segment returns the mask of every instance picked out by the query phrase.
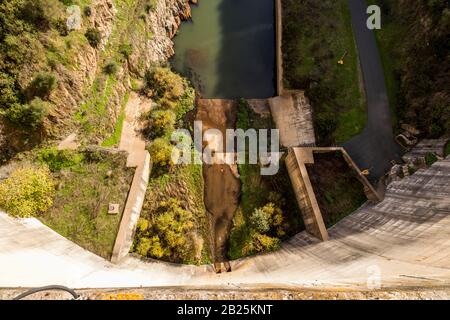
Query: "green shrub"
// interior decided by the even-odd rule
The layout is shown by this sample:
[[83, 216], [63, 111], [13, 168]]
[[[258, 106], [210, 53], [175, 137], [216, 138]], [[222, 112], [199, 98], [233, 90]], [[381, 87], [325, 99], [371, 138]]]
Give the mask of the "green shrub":
[[277, 238], [268, 236], [263, 234], [254, 234], [253, 239], [253, 247], [256, 253], [257, 252], [268, 252], [278, 250], [281, 244], [281, 240]]
[[83, 154], [77, 153], [76, 151], [68, 150], [57, 150], [57, 148], [46, 148], [39, 152], [37, 159], [40, 163], [47, 164], [51, 171], [55, 172], [63, 169], [72, 167], [77, 165], [81, 163], [84, 158]]
[[172, 155], [173, 147], [166, 139], [162, 138], [156, 138], [150, 146], [149, 151], [154, 165], [158, 167], [167, 167], [173, 165], [172, 159]]
[[97, 48], [101, 42], [102, 38], [100, 31], [96, 28], [90, 28], [86, 31], [85, 36], [89, 43], [92, 47]]
[[22, 218], [35, 216], [46, 211], [52, 206], [55, 193], [55, 185], [48, 168], [44, 167], [35, 168], [33, 167], [18, 169], [12, 173], [10, 177], [0, 183], [0, 206], [13, 216]]
[[0, 108], [5, 109], [6, 109], [13, 104], [18, 102], [17, 96], [17, 92], [15, 87], [15, 83], [14, 79], [10, 76], [2, 72], [0, 72]]
[[53, 24], [55, 28], [61, 36], [65, 37], [66, 36], [69, 34], [69, 29], [67, 25], [67, 23], [65, 19], [57, 19]]
[[132, 45], [128, 43], [124, 43], [119, 46], [119, 53], [122, 54], [125, 59], [128, 59], [131, 55], [133, 51]]
[[269, 217], [266, 213], [265, 211], [260, 208], [259, 208], [254, 210], [254, 211], [250, 217], [250, 223], [251, 225], [257, 232], [262, 233], [268, 232], [270, 229]]
[[48, 98], [53, 90], [56, 89], [57, 83], [56, 77], [52, 74], [48, 73], [39, 73], [33, 80], [30, 84], [27, 89], [27, 93], [30, 99], [34, 97], [38, 97], [42, 99]]
[[145, 77], [146, 89], [151, 93], [155, 100], [161, 108], [174, 110], [178, 120], [182, 118], [188, 112], [194, 109], [195, 92], [189, 85], [186, 79], [183, 78], [179, 75], [173, 72], [169, 68], [163, 67], [157, 67], [148, 71], [147, 70]]
[[283, 222], [283, 214], [280, 208], [276, 207], [274, 203], [269, 203], [263, 207], [255, 209], [250, 218], [250, 223], [252, 228], [256, 231], [260, 233], [267, 233], [271, 231], [275, 232], [278, 236], [282, 236], [283, 230], [282, 232], [281, 226]]
[[149, 238], [141, 237], [143, 238], [140, 238], [135, 247], [135, 251], [140, 255], [145, 256], [147, 256], [148, 251], [149, 251], [151, 246], [151, 242]]
[[25, 127], [35, 128], [41, 125], [47, 113], [49, 108], [49, 104], [43, 101], [39, 98], [36, 98], [28, 104], [22, 104], [16, 103], [11, 106], [6, 112], [6, 116], [11, 122], [19, 125]]
[[194, 219], [192, 213], [182, 208], [179, 201], [175, 199], [171, 199], [160, 204], [159, 211], [163, 211], [154, 220], [154, 230], [159, 236], [167, 253], [168, 253], [177, 260], [184, 261], [190, 257], [193, 249], [192, 237], [189, 236], [194, 230]]
[[103, 69], [103, 72], [108, 75], [113, 75], [117, 73], [118, 69], [118, 67], [116, 63], [114, 62], [110, 62], [106, 64]]
[[445, 147], [444, 152], [444, 156], [446, 157], [450, 155], [450, 143], [449, 141]]
[[436, 155], [432, 153], [427, 153], [425, 156], [425, 161], [427, 166], [431, 166], [432, 165], [437, 161], [438, 161], [438, 159]]
[[150, 224], [148, 220], [143, 218], [139, 218], [138, 220], [136, 230], [137, 228], [137, 232], [142, 233], [148, 230]]
[[20, 3], [14, 4], [20, 8], [18, 8], [20, 12], [19, 17], [25, 21], [33, 25], [41, 31], [47, 31], [51, 27], [52, 21], [59, 18], [62, 14], [64, 8], [60, 1], [54, 0], [24, 0], [20, 6]]
[[92, 14], [92, 10], [90, 6], [86, 6], [85, 8], [84, 6], [83, 12], [86, 17], [90, 17]]
[[150, 123], [152, 132], [152, 136], [157, 137], [165, 136], [166, 135], [170, 135], [174, 130], [176, 120], [176, 116], [173, 111], [167, 110], [155, 110], [150, 113]]
[[135, 251], [140, 255], [147, 257], [158, 258], [156, 259], [162, 258], [162, 257], [167, 255], [167, 250], [164, 249], [161, 244], [160, 240], [158, 236], [156, 236], [149, 238], [145, 237], [141, 237], [138, 241], [135, 247]]

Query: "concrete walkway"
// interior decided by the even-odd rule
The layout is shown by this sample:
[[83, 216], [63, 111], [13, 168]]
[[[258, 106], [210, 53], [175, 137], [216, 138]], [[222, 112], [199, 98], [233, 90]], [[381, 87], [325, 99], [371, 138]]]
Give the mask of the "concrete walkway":
[[426, 169], [420, 170], [414, 175], [393, 183], [388, 188], [385, 200], [377, 205], [364, 207], [348, 217], [329, 230], [330, 241], [319, 243], [306, 233], [301, 233], [284, 244], [281, 250], [274, 253], [240, 260], [232, 263], [234, 272], [216, 275], [209, 266], [183, 266], [157, 262], [144, 262], [132, 257], [127, 257], [119, 265], [114, 265], [81, 248], [57, 234], [34, 219], [18, 221], [0, 212], [0, 287], [25, 287], [56, 284], [79, 288], [159, 286], [205, 286], [238, 287], [242, 285], [264, 285], [268, 287], [293, 286], [328, 287], [343, 286], [357, 288], [380, 285], [385, 288], [395, 286], [436, 286], [450, 284], [450, 157]]
[[143, 124], [140, 119], [141, 115], [150, 110], [151, 106], [151, 101], [142, 98], [137, 94], [132, 91], [125, 109], [125, 117], [119, 146], [119, 150], [128, 151], [127, 163], [127, 167], [131, 167], [136, 168], [132, 183], [129, 191], [126, 203], [112, 253], [111, 262], [116, 263], [128, 254], [133, 243], [137, 223], [141, 213], [149, 180], [151, 163], [150, 155], [146, 148], [146, 143], [141, 133]]

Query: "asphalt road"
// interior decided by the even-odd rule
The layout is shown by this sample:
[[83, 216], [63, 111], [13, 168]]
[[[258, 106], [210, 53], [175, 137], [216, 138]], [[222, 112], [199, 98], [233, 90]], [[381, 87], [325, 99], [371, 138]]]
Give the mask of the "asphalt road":
[[366, 25], [367, 17], [366, 11], [367, 5], [365, 0], [349, 0], [349, 5], [351, 13], [352, 25], [356, 40], [363, 76], [367, 100], [368, 121], [366, 127], [361, 134], [346, 142], [343, 146], [361, 169], [370, 169], [370, 179], [374, 180], [379, 178], [391, 167], [390, 162], [395, 159], [399, 159], [401, 154], [401, 148], [394, 140], [392, 125], [392, 121], [384, 75], [382, 64], [375, 37], [374, 31], [368, 29]]

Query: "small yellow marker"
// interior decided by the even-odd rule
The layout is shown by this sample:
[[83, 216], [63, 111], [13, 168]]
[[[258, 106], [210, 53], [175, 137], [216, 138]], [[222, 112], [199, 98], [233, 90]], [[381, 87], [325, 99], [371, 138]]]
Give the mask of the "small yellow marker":
[[343, 65], [344, 65], [344, 60], [348, 53], [348, 50], [346, 50], [344, 54], [340, 60], [339, 59], [338, 64]]
[[113, 293], [111, 294], [101, 294], [101, 300], [144, 300], [144, 296], [142, 294], [134, 293]]

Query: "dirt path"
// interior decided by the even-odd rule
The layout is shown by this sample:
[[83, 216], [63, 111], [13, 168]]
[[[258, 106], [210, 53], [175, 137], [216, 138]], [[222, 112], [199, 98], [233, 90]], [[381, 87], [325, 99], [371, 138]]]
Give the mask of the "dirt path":
[[[211, 248], [212, 258], [214, 262], [222, 262], [226, 261], [227, 245], [231, 224], [234, 214], [238, 207], [238, 200], [240, 189], [240, 181], [233, 172], [237, 170], [225, 164], [218, 164], [221, 153], [216, 146], [209, 144], [210, 149], [217, 151], [213, 164], [204, 164], [203, 171], [205, 186], [205, 194], [204, 192], [205, 204], [209, 217], [211, 236]], [[235, 127], [237, 105], [233, 100], [199, 100], [198, 107], [197, 120], [203, 121], [203, 132], [212, 128], [220, 130], [225, 138], [226, 129]], [[208, 145], [204, 142], [204, 148]]]

